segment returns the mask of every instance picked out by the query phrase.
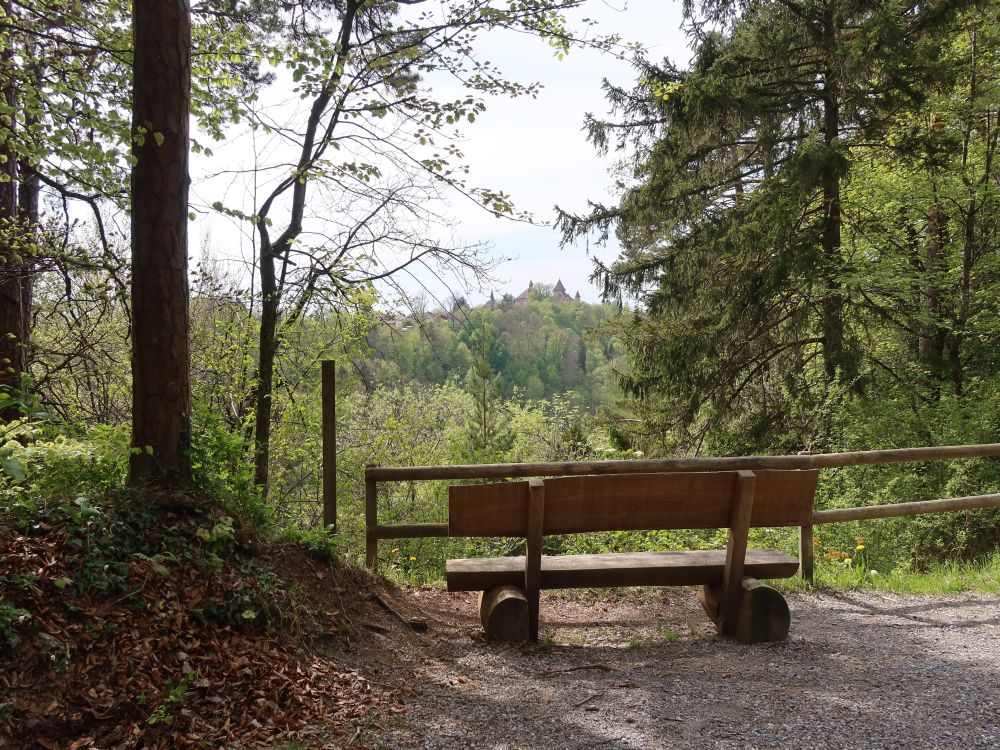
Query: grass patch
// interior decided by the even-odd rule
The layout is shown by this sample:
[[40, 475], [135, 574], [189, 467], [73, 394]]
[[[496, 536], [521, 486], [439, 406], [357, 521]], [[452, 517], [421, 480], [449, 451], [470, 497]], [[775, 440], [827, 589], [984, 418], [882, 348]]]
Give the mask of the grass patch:
[[[918, 595], [942, 595], [970, 592], [992, 594], [1000, 594], [1000, 552], [985, 560], [970, 562], [944, 562], [935, 564], [927, 570], [917, 571], [906, 568], [898, 568], [885, 573], [856, 566], [821, 564], [816, 567], [814, 587], [838, 590], [868, 589]], [[811, 588], [798, 577], [770, 583], [785, 591], [802, 591]]]

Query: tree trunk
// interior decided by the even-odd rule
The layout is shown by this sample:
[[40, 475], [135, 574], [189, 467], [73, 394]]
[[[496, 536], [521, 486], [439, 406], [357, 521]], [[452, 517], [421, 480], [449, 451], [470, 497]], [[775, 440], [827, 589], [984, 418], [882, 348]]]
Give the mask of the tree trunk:
[[271, 426], [274, 363], [277, 350], [277, 330], [280, 299], [276, 284], [274, 255], [270, 247], [261, 248], [261, 277], [262, 307], [259, 337], [259, 360], [255, 402], [255, 431], [254, 436], [255, 462], [255, 483], [266, 497], [269, 480], [269, 449]]
[[[8, 131], [0, 147], [0, 213], [0, 384], [16, 391], [21, 388], [21, 377], [27, 368], [26, 333], [31, 310], [25, 310], [22, 280], [25, 274], [24, 250], [18, 248], [22, 228], [18, 217], [17, 156], [11, 146], [17, 126], [15, 115], [11, 114], [7, 124]], [[8, 75], [6, 84], [0, 93], [0, 100], [9, 113], [17, 113], [17, 93], [13, 75]], [[11, 70], [15, 64], [13, 51], [8, 44], [2, 53], [4, 67]], [[3, 0], [0, 4], [0, 13], [9, 18], [12, 10], [10, 0]], [[0, 419], [12, 419], [21, 415], [15, 408], [0, 412]]]
[[133, 151], [136, 162], [132, 172], [132, 314], [133, 433], [129, 477], [130, 484], [184, 485], [190, 482], [191, 462], [189, 453], [190, 391], [187, 249], [188, 195], [188, 145], [191, 44], [190, 9], [187, 0], [134, 0], [133, 9], [134, 76], [133, 131], [137, 136]]
[[824, 293], [822, 304], [823, 351], [826, 373], [832, 379], [840, 369], [842, 376], [850, 374], [844, 372], [845, 363], [843, 337], [843, 296], [840, 280], [841, 217], [839, 161], [834, 154], [839, 138], [839, 83], [834, 56], [837, 43], [837, 31], [833, 3], [828, 1], [824, 14], [823, 44], [826, 57], [823, 93], [824, 121], [824, 144], [827, 150], [827, 159], [822, 180], [823, 204], [822, 244], [824, 267]]
[[[993, 162], [998, 140], [987, 138], [983, 172], [979, 185], [967, 180], [968, 197], [963, 215], [963, 241], [962, 274], [958, 308], [953, 332], [950, 337], [948, 349], [950, 372], [954, 393], [958, 398], [964, 395], [964, 365], [962, 353], [965, 329], [971, 314], [971, 277], [976, 258], [978, 207], [977, 193], [980, 186], [987, 189], [993, 174]], [[971, 70], [968, 100], [971, 119], [975, 114], [979, 90], [978, 81], [978, 32], [973, 28], [970, 42]], [[962, 169], [966, 174], [969, 166], [970, 143], [974, 126], [970, 118], [965, 130], [963, 146]]]
[[948, 220], [939, 201], [936, 196], [928, 211], [927, 220], [928, 227], [924, 265], [925, 282], [923, 292], [923, 311], [928, 320], [921, 326], [923, 330], [919, 343], [919, 357], [930, 369], [935, 381], [939, 381], [945, 370], [944, 358], [946, 330], [941, 317], [941, 295], [937, 285], [945, 246], [945, 228]]
[[[254, 462], [255, 483], [266, 498], [270, 471], [269, 455], [275, 361], [280, 341], [279, 316], [284, 288], [285, 275], [292, 247], [301, 232], [307, 193], [307, 172], [329, 142], [329, 130], [325, 135], [319, 132], [320, 123], [343, 75], [344, 61], [351, 48], [351, 36], [361, 4], [355, 0], [349, 0], [345, 7], [338, 36], [339, 45], [330, 78], [312, 103], [295, 173], [265, 201], [258, 213], [257, 229], [260, 240], [259, 256], [261, 279], [262, 307], [259, 340], [259, 361], [255, 393]], [[275, 200], [290, 187], [292, 191], [290, 223], [272, 244], [266, 221]], [[280, 257], [282, 265], [280, 279], [277, 274], [276, 261]]]
[[962, 274], [955, 331], [950, 336], [948, 349], [949, 367], [954, 395], [961, 398], [964, 393], [964, 366], [962, 354], [965, 328], [971, 313], [971, 280], [976, 239], [977, 208], [975, 195], [971, 194], [969, 198], [964, 218]]
[[[19, 329], [16, 333], [18, 337], [21, 372], [27, 372], [28, 368], [31, 336], [33, 285], [33, 276], [39, 233], [40, 192], [41, 182], [36, 166], [25, 160], [21, 160], [17, 166], [19, 181], [17, 191], [19, 232], [25, 247], [29, 248], [28, 253], [22, 253], [22, 262], [19, 275], [20, 311]], [[42, 85], [42, 71], [38, 65], [29, 66], [31, 84], [40, 90]], [[38, 115], [25, 115], [25, 131], [31, 133], [38, 125]], [[28, 58], [34, 57], [38, 52], [33, 45], [29, 47]]]

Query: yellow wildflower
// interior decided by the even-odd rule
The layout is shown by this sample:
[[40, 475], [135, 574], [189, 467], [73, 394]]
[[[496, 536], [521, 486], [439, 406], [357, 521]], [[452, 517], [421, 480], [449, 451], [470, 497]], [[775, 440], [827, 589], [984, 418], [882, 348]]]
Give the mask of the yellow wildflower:
[[852, 558], [848, 557], [843, 557], [843, 561], [846, 565], [850, 565], [852, 562]]
[[865, 545], [863, 544], [858, 544], [855, 548], [856, 551], [864, 550], [865, 549]]
[[412, 554], [409, 558], [409, 560], [414, 561], [417, 559], [416, 556], [412, 556]]

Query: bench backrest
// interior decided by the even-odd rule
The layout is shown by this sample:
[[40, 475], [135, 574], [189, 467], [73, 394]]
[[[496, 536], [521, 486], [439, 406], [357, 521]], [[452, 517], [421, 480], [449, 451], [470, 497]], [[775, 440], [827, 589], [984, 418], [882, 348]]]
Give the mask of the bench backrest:
[[[724, 471], [565, 477], [544, 480], [543, 535], [597, 531], [708, 528], [730, 527], [738, 472]], [[449, 488], [449, 535], [459, 537], [526, 536], [528, 529], [529, 482], [512, 482], [493, 484], [453, 486]], [[810, 521], [819, 472], [811, 470], [786, 471], [757, 471], [750, 523], [753, 527], [804, 525]]]

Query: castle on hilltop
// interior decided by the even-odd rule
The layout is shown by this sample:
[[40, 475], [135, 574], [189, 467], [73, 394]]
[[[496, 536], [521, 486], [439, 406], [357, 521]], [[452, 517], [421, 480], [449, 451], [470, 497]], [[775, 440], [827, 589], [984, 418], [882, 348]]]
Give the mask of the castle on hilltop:
[[[512, 304], [517, 305], [526, 304], [534, 293], [541, 293], [540, 289], [535, 288], [533, 281], [529, 281], [529, 286], [517, 298], [505, 293], [502, 300], [497, 300], [493, 292], [491, 292], [489, 299], [481, 306], [492, 310]], [[573, 301], [580, 302], [582, 298], [578, 290], [573, 298], [568, 293], [560, 278], [551, 289], [548, 298], [559, 301]]]
[[[567, 292], [560, 278], [553, 287], [550, 296], [553, 300], [568, 301], [574, 300], [580, 302], [581, 296], [578, 290], [575, 297], [571, 297]], [[515, 304], [524, 304], [529, 300], [534, 289], [533, 281], [529, 281], [529, 286], [519, 295], [515, 299]]]

